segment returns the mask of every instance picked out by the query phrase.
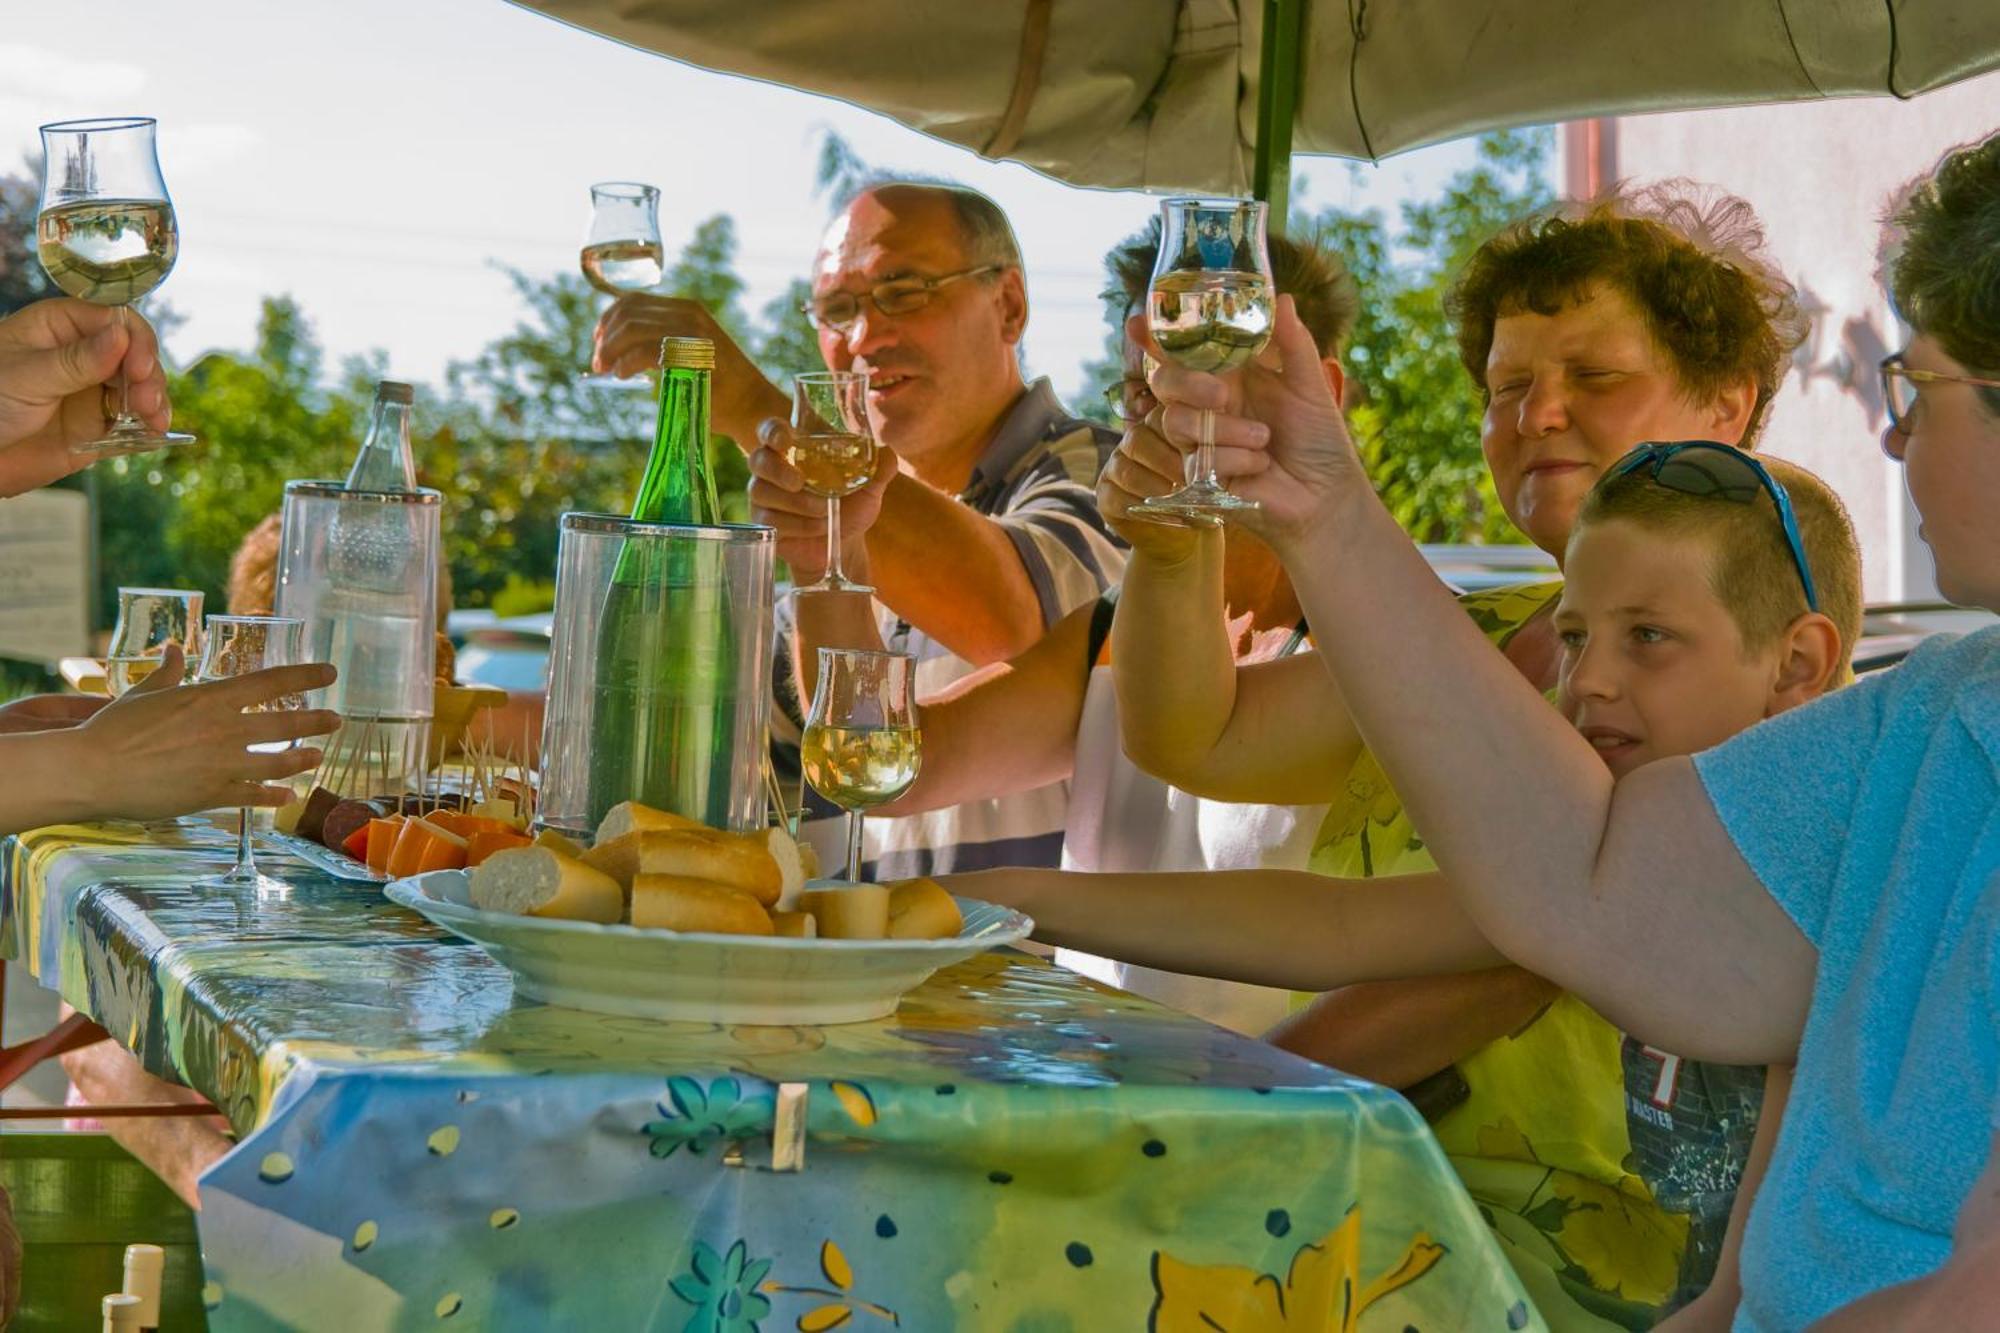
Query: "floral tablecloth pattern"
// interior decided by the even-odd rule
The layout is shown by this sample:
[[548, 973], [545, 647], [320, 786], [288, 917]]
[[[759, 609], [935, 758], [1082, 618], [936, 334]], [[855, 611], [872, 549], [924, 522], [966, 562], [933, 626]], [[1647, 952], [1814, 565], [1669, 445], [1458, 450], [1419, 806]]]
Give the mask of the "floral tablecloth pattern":
[[[886, 1021], [827, 1028], [670, 1024], [590, 1014], [516, 999], [504, 969], [379, 895], [275, 852], [259, 856], [295, 887], [281, 900], [191, 884], [228, 863], [234, 839], [201, 822], [49, 828], [8, 840], [0, 886], [0, 951], [103, 1025], [154, 1070], [205, 1092], [225, 1111], [242, 1140], [203, 1180], [200, 1222], [213, 1330], [686, 1330], [707, 1333], [890, 1329], [1194, 1333], [1442, 1333], [1543, 1328], [1418, 1116], [1400, 1097], [1013, 952], [990, 953], [939, 973]], [[804, 1099], [804, 1168], [770, 1169], [780, 1092]]]

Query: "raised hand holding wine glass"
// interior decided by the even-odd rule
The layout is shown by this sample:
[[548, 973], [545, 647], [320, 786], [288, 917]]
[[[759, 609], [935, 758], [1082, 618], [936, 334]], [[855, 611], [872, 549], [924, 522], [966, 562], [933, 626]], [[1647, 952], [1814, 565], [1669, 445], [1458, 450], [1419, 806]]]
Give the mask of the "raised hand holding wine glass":
[[[52, 282], [65, 293], [94, 304], [116, 308], [122, 321], [126, 307], [155, 290], [173, 268], [178, 254], [177, 222], [157, 161], [155, 120], [145, 116], [56, 122], [40, 127], [45, 157], [37, 236], [38, 255]], [[74, 452], [101, 456], [131, 453], [193, 442], [194, 435], [152, 428], [130, 410], [127, 379], [121, 372], [109, 430], [102, 437], [72, 446]]]
[[841, 554], [841, 499], [865, 487], [876, 471], [876, 444], [867, 411], [868, 375], [858, 372], [830, 371], [806, 373], [795, 376], [791, 434], [787, 441], [787, 461], [803, 476], [806, 490], [825, 499], [827, 512], [826, 566], [822, 578], [801, 592], [869, 592], [873, 589], [845, 577]]
[[859, 882], [864, 811], [897, 799], [915, 782], [921, 764], [921, 738], [913, 702], [914, 660], [909, 654], [820, 647], [817, 682], [801, 746], [803, 774], [816, 792], [849, 813], [846, 880]]
[[[1153, 346], [1165, 361], [1192, 371], [1220, 376], [1248, 365], [1266, 347], [1272, 327], [1273, 289], [1266, 240], [1266, 205], [1255, 200], [1172, 198], [1162, 203], [1162, 234], [1148, 298], [1147, 323]], [[1215, 473], [1215, 413], [1203, 409], [1196, 419], [1196, 446], [1185, 487], [1131, 507], [1131, 514], [1182, 522], [1190, 515], [1221, 516], [1257, 508], [1256, 502], [1230, 493]]]
[[[292, 617], [211, 615], [207, 622], [207, 644], [197, 678], [202, 681], [218, 681], [246, 675], [272, 667], [289, 666], [302, 661], [305, 621]], [[235, 862], [230, 871], [196, 882], [230, 888], [252, 888], [261, 896], [282, 896], [290, 893], [290, 886], [282, 880], [263, 874], [255, 864], [251, 841], [251, 808], [239, 810], [239, 835]], [[254, 705], [245, 711], [291, 711], [305, 708], [305, 694], [282, 695]], [[260, 752], [290, 749], [290, 741], [250, 747]]]
[[[651, 185], [634, 182], [601, 182], [590, 187], [592, 215], [580, 255], [580, 269], [591, 287], [612, 297], [655, 290], [664, 276], [664, 250], [658, 222], [659, 191]], [[578, 382], [593, 388], [645, 389], [644, 381], [629, 381], [610, 373], [586, 375]]]

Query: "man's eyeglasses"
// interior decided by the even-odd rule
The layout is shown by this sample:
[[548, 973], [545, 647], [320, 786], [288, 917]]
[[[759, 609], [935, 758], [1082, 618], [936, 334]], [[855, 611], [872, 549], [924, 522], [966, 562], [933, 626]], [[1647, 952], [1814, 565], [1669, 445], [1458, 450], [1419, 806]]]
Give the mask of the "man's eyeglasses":
[[1989, 389], [2000, 389], [2000, 380], [1946, 374], [1910, 368], [1904, 361], [1904, 353], [1898, 352], [1884, 358], [1879, 365], [1885, 402], [1892, 425], [1899, 434], [1909, 435], [1914, 429], [1921, 385], [1928, 384], [1959, 383]]
[[983, 276], [1003, 270], [1008, 265], [988, 264], [932, 278], [899, 278], [877, 283], [860, 294], [844, 291], [834, 291], [816, 296], [802, 305], [801, 310], [817, 328], [844, 332], [861, 316], [861, 301], [866, 298], [882, 316], [898, 316], [914, 313], [930, 304], [939, 289], [964, 279]]
[[1606, 474], [1607, 481], [1645, 469], [1653, 483], [1687, 495], [1716, 498], [1739, 504], [1753, 504], [1760, 493], [1771, 496], [1810, 611], [1818, 612], [1820, 605], [1793, 507], [1785, 489], [1755, 457], [1728, 445], [1706, 441], [1643, 444], [1620, 459]]

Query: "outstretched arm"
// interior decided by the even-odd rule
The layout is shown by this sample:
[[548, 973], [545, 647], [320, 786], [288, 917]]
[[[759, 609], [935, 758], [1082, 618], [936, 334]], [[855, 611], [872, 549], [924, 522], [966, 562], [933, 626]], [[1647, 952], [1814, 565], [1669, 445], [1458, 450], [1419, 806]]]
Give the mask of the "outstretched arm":
[[1180, 484], [1180, 454], [1142, 425], [1132, 426], [1098, 481], [1098, 504], [1107, 520], [1132, 546], [1113, 632], [1113, 665], [1124, 749], [1138, 767], [1196, 796], [1225, 801], [1280, 803], [1331, 800], [1361, 743], [1333, 680], [1310, 656], [1238, 666], [1227, 627], [1223, 594], [1223, 532], [1217, 528], [1176, 528], [1129, 515], [1130, 506]]
[[1002, 869], [945, 877], [941, 882], [953, 892], [1015, 907], [1036, 919], [1035, 938], [1044, 942], [1165, 970], [1298, 990], [1326, 990], [1353, 982], [1460, 971], [1504, 962], [1455, 903], [1439, 875], [1422, 875], [1366, 880], [1335, 880], [1305, 872], [1262, 870], [1168, 873], [1085, 874], [1050, 870]]

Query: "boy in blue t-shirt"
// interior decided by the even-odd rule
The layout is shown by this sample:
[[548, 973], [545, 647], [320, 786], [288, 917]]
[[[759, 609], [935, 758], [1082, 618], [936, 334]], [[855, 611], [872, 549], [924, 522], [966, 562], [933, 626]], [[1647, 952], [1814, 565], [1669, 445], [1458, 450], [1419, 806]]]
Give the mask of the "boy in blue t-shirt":
[[[1153, 379], [1167, 437], [1189, 445], [1202, 410], [1213, 410], [1218, 473], [1261, 508], [1246, 521], [1280, 553], [1313, 623], [1350, 624], [1395, 615], [1397, 636], [1337, 636], [1319, 652], [1464, 907], [1496, 947], [1667, 1050], [1732, 1063], [1799, 1061], [1790, 1107], [1746, 1234], [1739, 1330], [1991, 1329], [2000, 1318], [2000, 952], [2000, 628], [1921, 648], [1900, 668], [1759, 726], [1697, 758], [1662, 758], [1613, 782], [1597, 755], [1477, 635], [1374, 494], [1335, 406], [1308, 372], [1311, 342], [1282, 302], [1274, 336], [1282, 367], [1242, 372], [1240, 417], [1217, 379], [1166, 365]], [[1883, 445], [1901, 461], [1946, 595], [1961, 604], [2000, 609], [2000, 134], [1951, 155], [1898, 205], [1889, 287], [1914, 338], [1882, 367], [1892, 420]]]

